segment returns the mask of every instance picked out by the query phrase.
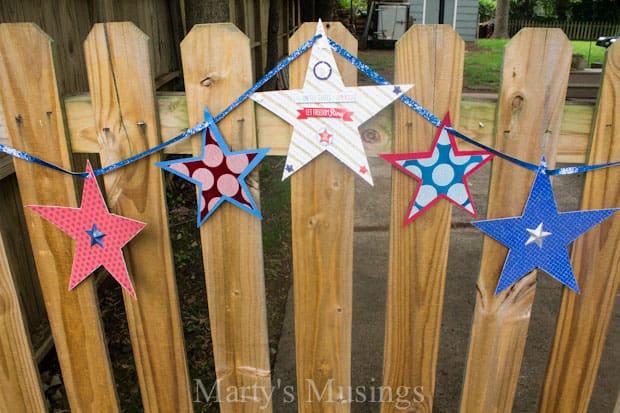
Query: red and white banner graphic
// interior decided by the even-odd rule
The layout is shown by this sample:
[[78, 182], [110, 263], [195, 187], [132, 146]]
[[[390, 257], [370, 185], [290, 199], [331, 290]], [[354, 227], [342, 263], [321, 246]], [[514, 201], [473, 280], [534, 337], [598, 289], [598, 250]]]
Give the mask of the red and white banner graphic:
[[353, 112], [343, 108], [316, 108], [308, 107], [310, 108], [296, 109], [299, 113], [297, 119], [320, 118], [339, 118], [345, 121], [352, 121]]

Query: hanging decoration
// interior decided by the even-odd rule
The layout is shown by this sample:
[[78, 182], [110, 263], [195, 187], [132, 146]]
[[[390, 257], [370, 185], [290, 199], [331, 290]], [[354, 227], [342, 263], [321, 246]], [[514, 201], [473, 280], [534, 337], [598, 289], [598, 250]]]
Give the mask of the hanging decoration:
[[446, 199], [473, 216], [477, 216], [475, 207], [471, 199], [467, 178], [486, 163], [492, 159], [493, 155], [486, 151], [459, 151], [454, 137], [446, 128], [451, 126], [449, 114], [446, 114], [436, 133], [435, 138], [428, 152], [389, 154], [379, 155], [406, 174], [412, 177], [418, 181], [418, 185], [409, 206], [403, 225], [410, 223], [442, 198]]
[[372, 185], [372, 177], [358, 127], [413, 86], [411, 85], [388, 85], [380, 86], [348, 87], [344, 85], [321, 21], [317, 25], [316, 35], [318, 39], [312, 48], [303, 88], [299, 90], [291, 90], [255, 93], [249, 97], [291, 124], [294, 128], [283, 173], [285, 179], [325, 151], [329, 152]]
[[260, 149], [231, 152], [205, 106], [205, 120], [210, 126], [202, 132], [202, 151], [200, 156], [156, 163], [156, 165], [198, 186], [198, 203], [197, 224], [198, 228], [225, 200], [260, 219], [261, 215], [245, 181], [248, 175], [262, 160], [270, 149]]
[[26, 206], [56, 226], [75, 240], [74, 256], [69, 285], [69, 291], [74, 288], [102, 265], [118, 283], [135, 299], [136, 296], [121, 249], [145, 227], [145, 223], [110, 213], [98, 185], [89, 161], [87, 167], [88, 176], [84, 181], [83, 193], [80, 208], [53, 206]]
[[584, 233], [616, 212], [619, 208], [586, 211], [558, 212], [549, 176], [547, 172], [547, 163], [543, 157], [535, 178], [522, 216], [473, 222], [474, 226], [510, 249], [502, 270], [495, 293], [498, 294], [535, 269], [541, 269], [574, 291], [580, 293], [572, 268], [568, 252], [568, 245]]

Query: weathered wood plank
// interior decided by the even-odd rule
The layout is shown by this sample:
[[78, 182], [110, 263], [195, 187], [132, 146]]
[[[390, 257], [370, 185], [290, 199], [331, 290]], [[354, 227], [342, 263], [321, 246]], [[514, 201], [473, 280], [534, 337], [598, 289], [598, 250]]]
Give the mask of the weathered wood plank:
[[[570, 42], [560, 29], [524, 29], [512, 38], [505, 51], [494, 148], [537, 165], [543, 154], [551, 166], [555, 165], [561, 118], [572, 54]], [[462, 412], [511, 412], [516, 391], [536, 285], [535, 272], [523, 278], [510, 288], [496, 296], [494, 292], [507, 254], [506, 247], [486, 236], [484, 241], [467, 365], [461, 407]], [[489, 195], [488, 218], [520, 216], [532, 182], [533, 172], [508, 162], [495, 160], [493, 166]]]
[[[67, 288], [72, 264], [73, 243], [70, 237], [37, 215], [29, 212], [26, 217], [40, 282], [62, 371], [63, 380], [72, 410], [84, 412], [118, 412], [118, 403], [107, 351], [105, 345], [93, 279], [89, 278], [70, 293]], [[71, 163], [55, 75], [50, 38], [33, 24], [1, 24], [0, 29], [0, 92], [10, 142], [12, 146], [70, 169]], [[73, 178], [27, 162], [16, 162], [15, 166], [23, 204], [78, 206]]]
[[[540, 412], [558, 412], [563, 411], [586, 412], [594, 386], [608, 328], [620, 282], [620, 252], [617, 241], [620, 237], [620, 217], [613, 216], [575, 241], [572, 251], [573, 268], [581, 291], [580, 296], [565, 289], [540, 404]], [[610, 48], [607, 58], [588, 164], [598, 164], [620, 160], [620, 120], [617, 115], [620, 110], [620, 44]], [[581, 205], [582, 210], [618, 207], [620, 203], [620, 171], [618, 167], [587, 173]]]
[[[446, 200], [440, 201], [404, 228], [403, 221], [418, 183], [402, 172], [392, 168], [392, 183], [389, 264], [384, 358], [383, 385], [394, 390], [402, 386], [409, 389], [420, 388], [423, 395], [422, 400], [410, 400], [417, 411], [432, 412], [436, 371], [450, 235], [452, 204]], [[439, 117], [449, 112], [454, 118], [458, 119], [463, 77], [464, 42], [453, 29], [446, 25], [415, 25], [396, 44], [395, 84], [415, 84], [408, 94]], [[430, 148], [437, 130], [430, 123], [403, 104], [397, 104], [395, 110], [394, 148], [389, 153], [427, 152]], [[402, 411], [402, 402], [393, 398], [382, 403], [382, 413]]]
[[[104, 179], [109, 207], [114, 213], [148, 223], [143, 232], [123, 250], [137, 297], [136, 301], [123, 289], [123, 294], [144, 409], [148, 412], [169, 411], [192, 411], [190, 388], [169, 231], [162, 170], [153, 164], [162, 159], [159, 153], [106, 175]], [[102, 166], [115, 163], [160, 143], [152, 73], [149, 38], [132, 23], [95, 24], [84, 44], [87, 68], [96, 131], [99, 143]]]
[[0, 233], [0, 301], [2, 305], [2, 312], [0, 312], [0, 330], [6, 333], [0, 335], [0, 384], [0, 411], [11, 412], [43, 412], [47, 410], [38, 372], [34, 358], [25, 318], [23, 314], [14, 280], [15, 276], [11, 270], [4, 245], [3, 238]]
[[[567, 104], [564, 109], [560, 135], [560, 145], [558, 149], [558, 162], [584, 163], [585, 159], [594, 109], [592, 105], [584, 104]], [[72, 150], [76, 153], [97, 153], [99, 148], [94, 126], [90, 97], [86, 95], [66, 97], [64, 102], [67, 115], [67, 124], [72, 144]], [[461, 101], [459, 123], [461, 131], [487, 145], [492, 145], [492, 130], [495, 119], [496, 105], [495, 100], [480, 100], [470, 94]], [[290, 127], [278, 117], [260, 106], [256, 106], [256, 118], [259, 147], [272, 147], [269, 155], [280, 156], [286, 155], [290, 141]], [[178, 135], [190, 126], [188, 121], [186, 99], [184, 95], [177, 93], [157, 94], [161, 135], [164, 140]], [[376, 156], [381, 153], [387, 153], [391, 150], [392, 140], [391, 136], [393, 112], [391, 105], [361, 126], [362, 135], [368, 137], [363, 141], [367, 156]], [[191, 141], [187, 139], [165, 149], [165, 153], [191, 153]], [[7, 143], [6, 136], [2, 135], [0, 122], [0, 143]], [[463, 146], [466, 150], [469, 146], [463, 142]], [[456, 124], [457, 118], [452, 117]]]
[[[350, 402], [338, 403], [337, 398], [348, 399], [348, 394], [341, 394], [338, 389], [350, 387], [351, 349], [353, 227], [354, 190], [354, 173], [334, 157], [328, 154], [323, 154], [291, 176], [292, 232], [297, 384], [299, 412], [350, 412]], [[324, 23], [326, 33], [350, 52], [357, 53], [357, 42], [341, 23]], [[310, 53], [305, 53], [290, 66], [290, 88], [295, 89], [303, 86]], [[316, 33], [316, 23], [306, 23], [289, 39], [289, 50], [295, 50]], [[356, 69], [335, 53], [337, 64], [345, 84], [350, 86], [356, 83]], [[319, 400], [312, 392], [308, 379], [318, 390], [329, 386], [334, 390], [332, 400], [328, 397]]]
[[[254, 385], [258, 390], [255, 398], [238, 403], [225, 400], [226, 393], [221, 393], [221, 412], [271, 412], [271, 402], [261, 390], [267, 391], [271, 389], [262, 250], [261, 222], [253, 216], [225, 201], [200, 228], [215, 366], [220, 391], [225, 392], [229, 389], [250, 388]], [[215, 115], [253, 84], [248, 38], [233, 25], [225, 24], [196, 25], [181, 43], [181, 50], [188, 107], [189, 120], [194, 124], [204, 120], [204, 104]], [[256, 148], [254, 110], [251, 102], [246, 102], [217, 124], [232, 150]], [[258, 175], [252, 174], [246, 179], [253, 197], [259, 204]], [[193, 151], [196, 156], [202, 152], [200, 136], [194, 136]], [[212, 83], [206, 88], [202, 81], [209, 76]]]

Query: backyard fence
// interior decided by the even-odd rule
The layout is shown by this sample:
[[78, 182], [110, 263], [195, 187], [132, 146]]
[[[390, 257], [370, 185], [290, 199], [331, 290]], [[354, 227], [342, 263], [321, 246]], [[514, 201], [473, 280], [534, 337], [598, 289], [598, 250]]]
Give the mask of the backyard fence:
[[[84, 44], [90, 96], [63, 100], [58, 94], [51, 39], [32, 24], [0, 24], [0, 94], [10, 146], [72, 170], [71, 153], [99, 153], [103, 166], [128, 158], [203, 120], [204, 104], [216, 115], [253, 84], [249, 39], [231, 24], [196, 25], [180, 44], [186, 96], [155, 97], [149, 39], [131, 23], [95, 24]], [[329, 382], [336, 388], [350, 388], [352, 318], [354, 174], [332, 156], [321, 156], [291, 177], [292, 228], [297, 382], [313, 380], [319, 390]], [[124, 248], [138, 301], [123, 292], [144, 411], [187, 412], [193, 409], [170, 243], [162, 171], [153, 164], [162, 158], [159, 153], [103, 176], [110, 210], [148, 224], [143, 233]], [[494, 131], [479, 138], [499, 150], [536, 165], [544, 154], [552, 168], [558, 159], [597, 164], [620, 160], [620, 93], [620, 45], [610, 48], [595, 119], [587, 142], [574, 143], [561, 121], [572, 55], [569, 40], [557, 29], [525, 29], [515, 36], [506, 48], [501, 89], [497, 103]], [[401, 224], [416, 182], [396, 170], [392, 177], [391, 221], [383, 386], [424, 389], [422, 400], [414, 406], [420, 411], [432, 411], [451, 224], [451, 204], [440, 202], [405, 228]], [[215, 366], [220, 387], [271, 387], [260, 220], [230, 205], [224, 205], [200, 227]], [[565, 289], [539, 406], [541, 412], [587, 412], [620, 280], [619, 258], [620, 220], [615, 216], [574, 242], [572, 261], [582, 295]], [[25, 214], [39, 279], [70, 405], [75, 412], [114, 412], [120, 409], [92, 277], [72, 291], [67, 290], [74, 246], [70, 238], [32, 212]], [[536, 285], [533, 273], [496, 297], [494, 293], [507, 249], [485, 238], [478, 284], [469, 291], [476, 299], [461, 405], [462, 412], [509, 412], [514, 402]], [[477, 117], [465, 119], [461, 112], [464, 42], [449, 26], [415, 25], [396, 45], [395, 84], [415, 83], [410, 95], [438, 116], [450, 111], [457, 127], [474, 137], [483, 124]], [[0, 238], [0, 361], [0, 411], [39, 412], [47, 410], [14, 279], [18, 278], [1, 242], [7, 235]], [[248, 100], [217, 124], [233, 150], [272, 147], [271, 155], [285, 155], [290, 137], [290, 126]], [[74, 178], [24, 161], [14, 161], [23, 204], [78, 206]], [[493, 164], [487, 217], [519, 216], [529, 191], [533, 173], [497, 158]], [[366, 145], [367, 154], [427, 151], [435, 132], [431, 124], [398, 101], [394, 108], [393, 135]], [[582, 209], [619, 207], [620, 167], [587, 173]], [[345, 400], [317, 400], [309, 404], [308, 386], [298, 385], [299, 412], [348, 412], [352, 405]], [[260, 397], [237, 402], [221, 400], [222, 412], [272, 411], [271, 400]], [[326, 24], [328, 35], [352, 52], [357, 43], [341, 24]], [[290, 88], [302, 87], [308, 59], [308, 52], [290, 65]], [[315, 24], [304, 24], [291, 38], [289, 47], [292, 51], [315, 34]], [[200, 141], [195, 139], [168, 148], [167, 153], [200, 153]], [[357, 68], [336, 57], [346, 85], [355, 83]], [[396, 402], [385, 401], [382, 412], [399, 411]], [[250, 177], [253, 196], [259, 196], [255, 175]]]
[[523, 28], [561, 28], [570, 40], [584, 40], [593, 41], [602, 36], [609, 36], [620, 35], [620, 24], [608, 22], [573, 22], [569, 21], [559, 22], [543, 22], [531, 20], [509, 20], [509, 35], [512, 37]]

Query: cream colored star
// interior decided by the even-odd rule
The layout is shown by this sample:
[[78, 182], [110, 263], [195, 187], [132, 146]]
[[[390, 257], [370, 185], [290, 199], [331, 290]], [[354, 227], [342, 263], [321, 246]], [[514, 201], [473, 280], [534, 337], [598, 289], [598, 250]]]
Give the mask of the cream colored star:
[[[316, 33], [322, 35], [313, 45], [304, 83], [303, 89], [255, 93], [250, 97], [255, 101], [294, 126], [284, 171], [283, 179], [287, 178], [324, 151], [328, 151], [364, 179], [372, 185], [372, 180], [367, 159], [358, 128], [363, 123], [410, 89], [413, 85], [395, 85], [352, 87], [344, 86], [330, 46], [321, 21], [318, 21]], [[317, 135], [326, 129], [332, 136], [328, 144], [324, 139], [317, 139]]]

